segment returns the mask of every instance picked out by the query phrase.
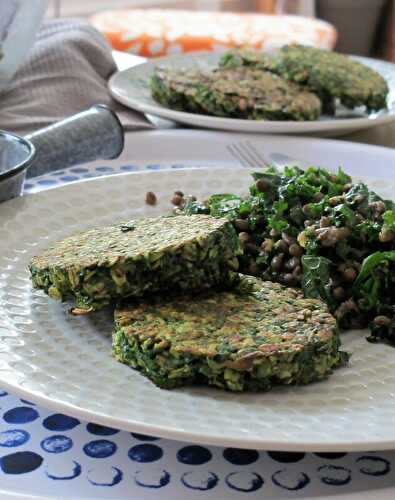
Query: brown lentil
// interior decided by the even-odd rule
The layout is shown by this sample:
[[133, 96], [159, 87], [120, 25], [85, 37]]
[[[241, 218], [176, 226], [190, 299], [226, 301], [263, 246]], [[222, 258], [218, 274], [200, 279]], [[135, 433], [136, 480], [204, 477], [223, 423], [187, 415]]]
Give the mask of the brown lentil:
[[151, 205], [156, 205], [157, 201], [157, 198], [154, 192], [150, 191], [146, 193], [146, 195], [145, 200], [146, 204]]
[[391, 319], [383, 315], [379, 315], [374, 318], [374, 323], [378, 326], [386, 326], [390, 325], [391, 321]]
[[179, 206], [183, 204], [184, 198], [181, 196], [177, 194], [174, 194], [171, 200], [171, 203], [176, 206]]
[[293, 283], [295, 281], [295, 277], [291, 273], [287, 273], [282, 276], [282, 280], [281, 280], [283, 283], [288, 285]]
[[246, 232], [240, 232], [238, 236], [241, 243], [244, 244], [245, 244], [251, 240], [251, 235]]
[[335, 206], [342, 203], [344, 201], [344, 197], [342, 196], [334, 196], [328, 199], [329, 206]]
[[330, 217], [324, 216], [320, 219], [319, 223], [321, 228], [328, 227], [331, 225], [331, 221]]
[[276, 271], [280, 271], [282, 269], [283, 265], [283, 260], [284, 254], [280, 253], [272, 259], [271, 264], [272, 269]]
[[234, 222], [235, 228], [239, 230], [239, 231], [246, 232], [249, 230], [249, 224], [247, 220], [243, 219], [236, 219]]
[[264, 179], [260, 179], [256, 181], [256, 187], [259, 192], [266, 192], [270, 188], [270, 184]]
[[259, 247], [255, 244], [253, 243], [247, 242], [245, 243], [244, 244], [244, 249], [250, 254], [254, 255], [258, 255], [260, 250], [259, 251]]
[[275, 242], [271, 239], [266, 238], [261, 244], [261, 250], [268, 253], [272, 251], [274, 243]]
[[294, 238], [286, 233], [284, 231], [281, 235], [283, 240], [290, 246], [291, 245], [296, 242], [295, 238]]
[[277, 251], [285, 253], [286, 252], [288, 252], [288, 246], [284, 240], [283, 239], [279, 239], [274, 245], [274, 247]]
[[332, 294], [335, 300], [339, 301], [344, 300], [344, 299], [346, 295], [344, 288], [340, 286], [338, 286], [333, 289]]
[[347, 267], [343, 272], [344, 279], [349, 282], [351, 282], [355, 280], [357, 275], [357, 271], [353, 268], [351, 267]]
[[393, 241], [395, 238], [395, 234], [392, 230], [385, 228], [384, 228], [380, 231], [379, 236], [379, 240], [384, 243]]
[[303, 253], [303, 249], [299, 244], [295, 243], [293, 243], [293, 244], [289, 246], [289, 254], [295, 257], [301, 257]]
[[274, 237], [279, 235], [279, 232], [273, 228], [272, 228], [269, 233], [270, 236]]
[[300, 259], [296, 257], [292, 257], [287, 261], [285, 265], [286, 269], [291, 270], [292, 270], [296, 267], [300, 265]]

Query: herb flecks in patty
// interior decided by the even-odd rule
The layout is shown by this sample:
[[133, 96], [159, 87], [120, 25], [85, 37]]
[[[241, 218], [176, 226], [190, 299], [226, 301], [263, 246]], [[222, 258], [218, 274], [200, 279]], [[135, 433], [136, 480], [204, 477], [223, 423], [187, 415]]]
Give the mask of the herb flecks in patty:
[[334, 369], [347, 361], [347, 354], [339, 350], [340, 342], [335, 319], [321, 300], [304, 298], [301, 291], [251, 277], [241, 276], [239, 286], [231, 291], [210, 290], [199, 294], [178, 296], [154, 297], [119, 308], [115, 313], [115, 327], [113, 335], [113, 353], [118, 360], [140, 371], [160, 387], [170, 389], [180, 386], [201, 383], [233, 391], [247, 391], [268, 390], [274, 385], [305, 384], [327, 377]]
[[30, 265], [33, 286], [44, 290], [52, 299], [75, 299], [74, 315], [99, 309], [117, 299], [130, 296], [141, 296], [145, 294], [175, 289], [181, 292], [187, 290], [199, 290], [219, 285], [228, 286], [232, 283], [238, 268], [237, 256], [241, 253], [239, 241], [231, 223], [225, 219], [220, 220], [206, 215], [194, 215], [182, 217], [160, 217], [135, 220], [109, 226], [94, 228], [87, 231], [78, 233], [54, 244], [40, 255], [33, 258]]

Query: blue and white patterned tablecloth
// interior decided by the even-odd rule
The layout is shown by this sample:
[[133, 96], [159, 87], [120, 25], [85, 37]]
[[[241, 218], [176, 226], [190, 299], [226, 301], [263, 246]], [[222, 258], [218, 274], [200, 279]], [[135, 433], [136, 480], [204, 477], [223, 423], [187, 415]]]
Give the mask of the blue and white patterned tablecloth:
[[[322, 498], [363, 499], [395, 499], [395, 478], [392, 471], [395, 465], [395, 451], [356, 453], [292, 453], [234, 449], [194, 445], [126, 432], [80, 421], [70, 416], [54, 413], [0, 390], [0, 499], [15, 498], [11, 493], [53, 499], [124, 499], [148, 500], [157, 498], [174, 500], [203, 499], [211, 500], [244, 499]], [[156, 170], [166, 168], [188, 168], [192, 165], [175, 164], [125, 165], [113, 162], [108, 164], [77, 167], [30, 180], [25, 187], [27, 193], [99, 176], [145, 170]]]

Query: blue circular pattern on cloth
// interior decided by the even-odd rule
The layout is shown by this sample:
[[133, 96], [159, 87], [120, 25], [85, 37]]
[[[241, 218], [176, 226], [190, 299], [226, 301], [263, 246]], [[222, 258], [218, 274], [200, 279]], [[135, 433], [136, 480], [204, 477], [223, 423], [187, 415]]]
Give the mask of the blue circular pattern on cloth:
[[108, 166], [99, 166], [95, 168], [96, 171], [101, 172], [113, 172], [114, 169], [112, 167]]
[[80, 167], [74, 167], [70, 169], [70, 172], [72, 172], [76, 174], [82, 174], [90, 172], [88, 168]]
[[[50, 479], [55, 480], [71, 480], [81, 475], [82, 469], [81, 465], [77, 462], [73, 460], [72, 462], [71, 471], [63, 472], [62, 474], [60, 470], [59, 470], [55, 473], [56, 472], [52, 472], [50, 473], [47, 469], [45, 472], [46, 476]], [[61, 465], [64, 467], [64, 464]]]
[[298, 473], [294, 473], [286, 469], [276, 471], [271, 477], [273, 484], [289, 491], [296, 491], [301, 489], [305, 487], [310, 483], [310, 479], [308, 475], [302, 472]]
[[207, 471], [201, 471], [195, 470], [186, 472], [181, 476], [181, 483], [186, 487], [193, 490], [206, 491], [213, 489], [218, 483], [219, 479], [217, 475], [213, 472]]
[[183, 169], [187, 167], [183, 164], [172, 164], [171, 167], [173, 169]]
[[115, 467], [111, 467], [109, 474], [111, 477], [108, 479], [103, 480], [103, 475], [105, 475], [105, 471], [101, 468], [97, 471], [97, 475], [100, 480], [93, 479], [95, 471], [94, 469], [89, 470], [87, 474], [87, 478], [90, 483], [95, 486], [108, 487], [114, 486], [120, 483], [123, 478], [123, 472], [119, 468]]
[[42, 465], [43, 459], [41, 456], [34, 452], [28, 451], [22, 451], [3, 456], [0, 459], [0, 466], [2, 471], [6, 474], [22, 474], [34, 471]]
[[139, 167], [135, 165], [122, 165], [120, 168], [121, 171], [138, 171], [139, 169]]
[[337, 459], [342, 458], [348, 454], [344, 452], [327, 452], [329, 453], [321, 452], [316, 452], [315, 455], [321, 458], [330, 459]]
[[156, 445], [147, 443], [145, 444], [139, 444], [134, 446], [129, 449], [128, 454], [129, 458], [134, 461], [143, 463], [147, 463], [156, 461], [162, 458], [163, 454], [162, 448]]
[[153, 441], [158, 440], [161, 438], [146, 435], [142, 434], [135, 433], [131, 433], [132, 436], [136, 439], [142, 441]]
[[65, 182], [69, 182], [78, 181], [80, 177], [71, 175], [65, 175], [67, 176], [60, 177], [60, 181], [61, 180]]
[[329, 465], [323, 465], [317, 469], [320, 478], [323, 483], [328, 485], [335, 486], [342, 486], [350, 483], [351, 479], [351, 470], [347, 468], [341, 466]]
[[143, 478], [144, 472], [142, 471], [137, 471], [134, 476], [134, 481], [136, 485], [147, 488], [152, 489], [158, 489], [163, 487], [169, 484], [171, 476], [165, 469], [160, 474], [155, 483], [152, 478], [153, 474], [152, 471], [149, 475], [150, 480], [146, 480]]
[[44, 180], [39, 180], [38, 179], [37, 184], [44, 186], [52, 186], [58, 184], [58, 180], [56, 179], [42, 179]]
[[0, 447], [15, 447], [20, 446], [26, 443], [30, 438], [30, 434], [24, 430], [18, 429], [11, 429], [0, 432]]
[[72, 439], [67, 436], [61, 435], [53, 435], [55, 436], [50, 436], [42, 440], [40, 444], [41, 448], [45, 451], [49, 453], [62, 453], [67, 451], [72, 448], [73, 444]]
[[293, 463], [297, 462], [301, 460], [305, 457], [305, 453], [299, 452], [285, 452], [273, 451], [269, 451], [266, 453], [270, 456], [269, 457], [278, 462], [283, 463]]
[[145, 167], [146, 169], [151, 170], [159, 170], [161, 169], [161, 165], [159, 164], [147, 164]]
[[74, 417], [70, 417], [66, 415], [57, 413], [59, 414], [53, 414], [45, 418], [43, 422], [43, 426], [47, 429], [53, 431], [67, 431], [72, 429], [79, 425], [80, 421]]
[[8, 392], [4, 391], [5, 390], [0, 390], [0, 397], [4, 397], [8, 395]]
[[234, 465], [248, 465], [253, 463], [257, 461], [259, 457], [259, 453], [255, 450], [240, 449], [234, 448], [226, 448], [223, 452], [223, 457], [229, 462]]
[[246, 472], [232, 472], [228, 474], [225, 478], [225, 482], [228, 487], [236, 491], [241, 492], [247, 493], [257, 491], [263, 486], [264, 482], [263, 478], [259, 474], [255, 472]]
[[389, 461], [381, 457], [373, 455], [360, 456], [362, 457], [357, 458], [356, 462], [361, 465], [359, 471], [364, 474], [371, 476], [382, 476], [387, 474], [391, 471], [391, 466]]
[[33, 408], [25, 406], [19, 406], [21, 407], [16, 407], [9, 410], [4, 413], [3, 418], [5, 422], [15, 424], [24, 424], [32, 422], [38, 418], [39, 414], [37, 410]]
[[102, 436], [107, 436], [116, 434], [120, 432], [119, 430], [97, 424], [92, 423], [88, 423], [86, 427], [87, 431], [92, 434]]
[[31, 405], [32, 406], [36, 406], [36, 404], [27, 400], [23, 399], [20, 399], [21, 402], [25, 404]]
[[192, 465], [201, 465], [208, 462], [212, 459], [212, 454], [208, 448], [197, 445], [189, 445], [191, 446], [186, 446], [180, 449], [177, 453], [177, 460], [183, 464]]
[[107, 440], [97, 440], [89, 442], [84, 445], [83, 449], [84, 453], [90, 457], [95, 458], [106, 458], [113, 455], [117, 451], [117, 446], [114, 442]]

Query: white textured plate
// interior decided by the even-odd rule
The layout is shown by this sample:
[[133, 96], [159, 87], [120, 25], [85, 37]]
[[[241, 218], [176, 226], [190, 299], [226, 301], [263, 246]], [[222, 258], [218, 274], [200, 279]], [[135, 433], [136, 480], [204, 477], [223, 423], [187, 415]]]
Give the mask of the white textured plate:
[[194, 126], [213, 129], [230, 130], [244, 132], [296, 134], [306, 133], [320, 135], [339, 135], [394, 121], [395, 117], [395, 65], [390, 63], [372, 59], [359, 57], [353, 57], [380, 72], [387, 80], [390, 90], [388, 98], [388, 109], [366, 114], [360, 109], [352, 111], [342, 112], [342, 116], [332, 117], [323, 115], [318, 121], [260, 121], [225, 118], [190, 113], [172, 110], [157, 103], [151, 96], [149, 85], [149, 79], [157, 65], [167, 66], [176, 68], [187, 67], [199, 67], [208, 68], [216, 65], [219, 55], [215, 53], [197, 53], [193, 54], [171, 56], [150, 61], [117, 73], [109, 80], [109, 89], [114, 98], [127, 106], [142, 112]]
[[[337, 370], [328, 380], [303, 387], [279, 388], [265, 394], [234, 394], [203, 387], [188, 388], [172, 391], [160, 390], [138, 373], [116, 362], [110, 355], [111, 316], [104, 312], [85, 317], [73, 317], [67, 314], [67, 307], [31, 289], [27, 268], [30, 257], [54, 241], [76, 230], [121, 219], [164, 213], [170, 209], [169, 199], [176, 188], [202, 196], [215, 192], [245, 192], [250, 182], [249, 172], [234, 165], [229, 168], [203, 168], [139, 173], [108, 177], [74, 184], [0, 204], [0, 384], [25, 398], [77, 417], [109, 426], [158, 436], [218, 445], [263, 449], [341, 451], [395, 448], [395, 350], [387, 346], [369, 344], [364, 338], [366, 332], [349, 332], [343, 336], [344, 346], [353, 353], [349, 367]], [[270, 155], [278, 151], [294, 157], [303, 151], [308, 161], [335, 167], [341, 163], [356, 177], [375, 177], [369, 184], [387, 198], [395, 196], [392, 168], [394, 156], [393, 150], [336, 141], [296, 138], [249, 136], [255, 147]], [[127, 147], [136, 152], [136, 160], [155, 163], [172, 159], [177, 166], [187, 159], [194, 162], [218, 159], [228, 140], [239, 140], [244, 136], [237, 134], [180, 131], [131, 134]], [[160, 203], [153, 208], [144, 204], [144, 194], [148, 189], [157, 193]]]

